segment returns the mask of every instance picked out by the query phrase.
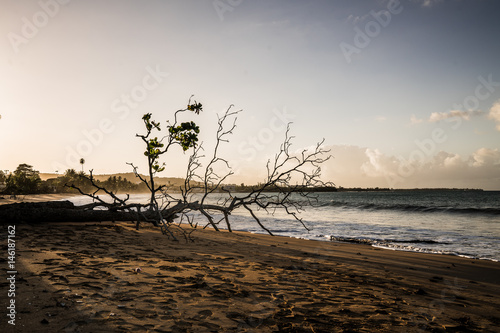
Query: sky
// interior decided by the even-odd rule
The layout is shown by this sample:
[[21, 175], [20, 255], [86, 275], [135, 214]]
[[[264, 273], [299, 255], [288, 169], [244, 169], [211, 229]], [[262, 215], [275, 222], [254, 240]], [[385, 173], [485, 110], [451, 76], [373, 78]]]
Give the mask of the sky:
[[[145, 133], [141, 115], [149, 112], [165, 126], [176, 110], [185, 108], [190, 97], [203, 104], [204, 111], [199, 115], [185, 115], [200, 126], [205, 155], [210, 156], [219, 117], [231, 104], [238, 111], [237, 126], [221, 152], [235, 171], [229, 182], [251, 184], [263, 181], [266, 174], [266, 162], [278, 152], [289, 121], [293, 152], [308, 149], [322, 140], [333, 157], [322, 166], [322, 178], [344, 187], [389, 187], [393, 188], [442, 187], [500, 189], [500, 38], [499, 2], [494, 0], [324, 0], [308, 1], [286, 0], [186, 0], [179, 1], [129, 0], [0, 0], [0, 169], [13, 171], [21, 163], [31, 164], [39, 172], [62, 174], [68, 168], [81, 169], [80, 158], [85, 158], [84, 168], [99, 173], [129, 172], [133, 163], [146, 173], [143, 142], [135, 135]], [[166, 169], [160, 176], [184, 176], [188, 154], [173, 148], [165, 157]]]

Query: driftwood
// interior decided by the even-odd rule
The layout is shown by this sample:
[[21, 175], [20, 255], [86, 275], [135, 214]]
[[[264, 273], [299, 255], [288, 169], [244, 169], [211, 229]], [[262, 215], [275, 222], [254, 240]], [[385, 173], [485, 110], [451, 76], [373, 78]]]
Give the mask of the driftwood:
[[[156, 213], [148, 210], [138, 212], [136, 211], [144, 205], [130, 205], [117, 209], [113, 207], [103, 210], [95, 210], [95, 204], [80, 206], [75, 206], [71, 201], [54, 201], [50, 202], [19, 203], [0, 205], [0, 223], [4, 223], [27, 222], [32, 223], [55, 222], [90, 222], [113, 221], [134, 221], [147, 222], [154, 219]], [[174, 219], [174, 214], [165, 210], [164, 215], [170, 219]]]

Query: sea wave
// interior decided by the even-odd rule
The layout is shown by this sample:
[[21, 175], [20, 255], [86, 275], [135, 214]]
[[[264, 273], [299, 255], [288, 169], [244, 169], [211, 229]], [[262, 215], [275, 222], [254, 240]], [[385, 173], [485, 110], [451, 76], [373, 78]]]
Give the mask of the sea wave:
[[483, 208], [473, 207], [460, 207], [438, 206], [427, 206], [407, 204], [394, 204], [372, 203], [358, 203], [338, 201], [331, 201], [320, 206], [326, 206], [344, 208], [354, 208], [362, 210], [394, 210], [408, 212], [433, 213], [440, 213], [467, 214], [496, 215], [494, 216], [500, 215], [500, 209], [487, 207]]
[[421, 239], [402, 240], [392, 239], [376, 239], [358, 238], [342, 237], [330, 236], [330, 241], [342, 242], [360, 244], [364, 244], [379, 248], [394, 250], [414, 252], [429, 253], [451, 255], [474, 259], [488, 260], [498, 262], [500, 261], [495, 257], [493, 252], [489, 254], [485, 253], [480, 255], [479, 254], [475, 255], [461, 251], [456, 247], [450, 247], [446, 245], [453, 244], [448, 242], [441, 242], [433, 240]]
[[376, 245], [387, 244], [391, 243], [414, 244], [451, 244], [448, 242], [441, 242], [433, 240], [423, 239], [400, 240], [396, 239], [378, 239], [358, 238], [342, 237], [330, 236], [330, 240], [333, 241], [353, 243], [363, 244]]

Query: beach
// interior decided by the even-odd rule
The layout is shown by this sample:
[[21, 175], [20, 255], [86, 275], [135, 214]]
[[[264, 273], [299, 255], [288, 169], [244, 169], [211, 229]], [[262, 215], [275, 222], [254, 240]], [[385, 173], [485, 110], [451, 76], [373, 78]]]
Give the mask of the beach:
[[[247, 233], [196, 229], [192, 234], [193, 242], [174, 241], [161, 234], [158, 229], [143, 224], [141, 230], [135, 230], [133, 223], [89, 223], [8, 224], [15, 227], [15, 326], [8, 323], [8, 298], [2, 297], [1, 326], [4, 332], [426, 332], [497, 332], [500, 325], [500, 263], [454, 256], [387, 250], [366, 245], [316, 241]], [[7, 253], [7, 224], [2, 224], [2, 247]], [[2, 277], [2, 295], [6, 295], [11, 284]], [[6, 254], [1, 260], [2, 272], [8, 271]]]

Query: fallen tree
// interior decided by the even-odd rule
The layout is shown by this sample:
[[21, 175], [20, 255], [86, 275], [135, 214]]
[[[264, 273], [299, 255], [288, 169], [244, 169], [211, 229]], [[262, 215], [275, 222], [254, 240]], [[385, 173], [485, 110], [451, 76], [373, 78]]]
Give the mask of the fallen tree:
[[26, 202], [8, 204], [0, 206], [0, 221], [4, 223], [11, 223], [24, 222], [33, 223], [56, 222], [90, 222], [113, 221], [132, 221], [137, 218], [137, 214], [133, 212], [125, 210], [98, 210], [90, 209], [87, 205], [83, 206], [75, 206], [71, 201], [53, 201], [51, 202], [36, 202], [32, 203]]
[[[88, 222], [119, 221], [129, 221], [150, 222], [156, 218], [155, 212], [148, 210], [141, 210], [149, 205], [145, 204], [134, 204], [120, 205], [95, 203], [79, 206], [75, 206], [73, 202], [67, 201], [32, 202], [24, 202], [0, 205], [0, 222], [5, 223], [15, 223], [22, 222], [33, 223], [56, 222]], [[168, 216], [172, 221], [176, 216], [176, 212], [182, 211], [184, 205], [179, 205], [163, 210], [164, 216]], [[105, 207], [108, 209], [94, 209], [98, 207]]]
[[[203, 144], [197, 144], [200, 129], [193, 121], [183, 122], [178, 121], [184, 113], [193, 112], [198, 115], [202, 110], [202, 105], [189, 99], [187, 108], [175, 111], [173, 123], [167, 122], [167, 133], [163, 138], [153, 137], [153, 131], [161, 132], [161, 124], [153, 120], [150, 112], [142, 117], [147, 133], [135, 135], [145, 143], [146, 149], [144, 153], [148, 162], [148, 176], [144, 177], [138, 171], [138, 167], [129, 162], [136, 176], [144, 183], [150, 192], [149, 203], [129, 203], [129, 194], [123, 199], [95, 182], [91, 170], [89, 176], [83, 175], [95, 190], [90, 193], [86, 193], [72, 183], [67, 186], [77, 189], [81, 194], [92, 198], [92, 204], [72, 208], [66, 202], [59, 207], [48, 205], [17, 206], [13, 205], [3, 211], [16, 212], [18, 218], [29, 221], [135, 221], [138, 229], [141, 222], [148, 222], [160, 227], [163, 233], [175, 238], [171, 228], [180, 226], [174, 220], [186, 221], [193, 227], [197, 226], [189, 216], [189, 212], [199, 212], [207, 221], [205, 228], [209, 226], [218, 231], [220, 223], [224, 221], [224, 226], [232, 232], [230, 216], [237, 209], [245, 209], [260, 227], [272, 235], [272, 231], [265, 226], [259, 217], [259, 211], [271, 213], [279, 209], [283, 210], [306, 227], [299, 215], [305, 206], [312, 205], [316, 199], [313, 189], [317, 187], [333, 187], [333, 183], [321, 181], [321, 164], [330, 158], [329, 151], [322, 148], [323, 140], [313, 147], [296, 152], [291, 152], [292, 138], [290, 134], [290, 123], [287, 127], [284, 140], [277, 154], [267, 164], [267, 177], [260, 185], [253, 188], [247, 193], [234, 193], [222, 184], [233, 174], [230, 162], [220, 156], [220, 148], [222, 144], [229, 142], [228, 138], [236, 127], [237, 114], [241, 111], [234, 111], [232, 104], [219, 119], [214, 148], [204, 167]], [[175, 190], [180, 190], [181, 198], [174, 198], [170, 193], [171, 188], [165, 185], [156, 185], [155, 176], [166, 168], [165, 163], [160, 164], [160, 157], [170, 151], [175, 146], [180, 146], [184, 152], [191, 150], [184, 184]], [[210, 198], [216, 193], [225, 193], [224, 197], [214, 203]], [[103, 193], [107, 200], [101, 198]]]

